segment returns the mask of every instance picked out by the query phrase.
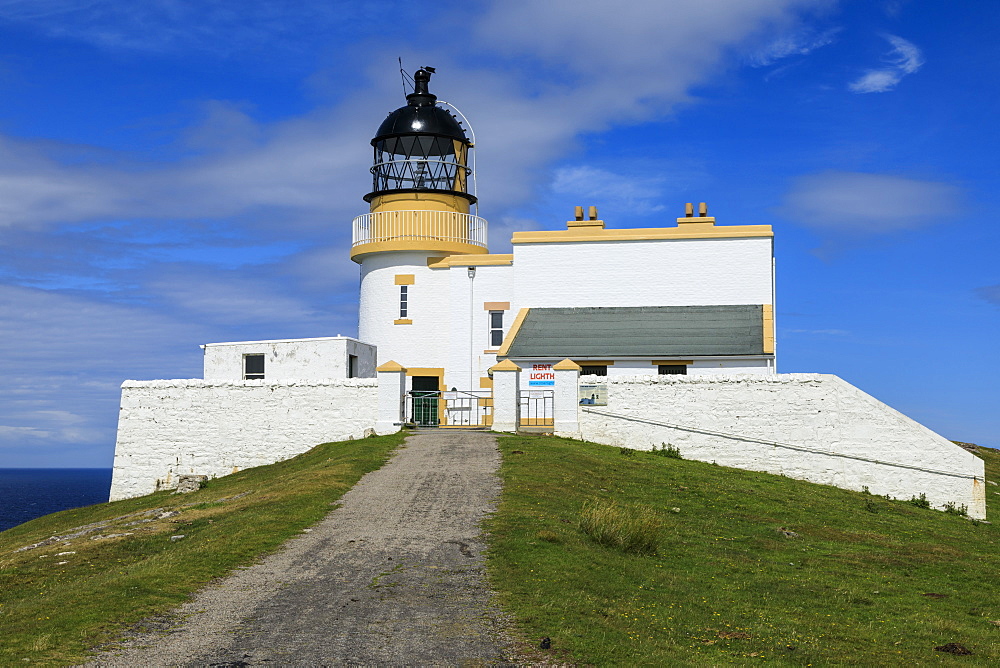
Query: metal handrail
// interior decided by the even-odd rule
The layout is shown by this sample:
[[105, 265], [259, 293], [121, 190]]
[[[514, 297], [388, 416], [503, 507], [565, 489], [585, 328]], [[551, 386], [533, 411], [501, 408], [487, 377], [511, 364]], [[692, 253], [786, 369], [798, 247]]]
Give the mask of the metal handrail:
[[365, 214], [355, 217], [352, 224], [352, 247], [368, 243], [388, 241], [432, 240], [464, 243], [487, 248], [487, 220], [474, 215], [447, 211], [405, 210], [403, 211], [385, 211]]
[[612, 412], [587, 406], [580, 406], [582, 411], [598, 415], [665, 427], [680, 430], [747, 442], [751, 442], [786, 449], [831, 457], [840, 458], [947, 476], [976, 480], [981, 480], [978, 476], [959, 472], [942, 470], [842, 453], [764, 439], [759, 437], [722, 432], [691, 425], [682, 425], [625, 414]]

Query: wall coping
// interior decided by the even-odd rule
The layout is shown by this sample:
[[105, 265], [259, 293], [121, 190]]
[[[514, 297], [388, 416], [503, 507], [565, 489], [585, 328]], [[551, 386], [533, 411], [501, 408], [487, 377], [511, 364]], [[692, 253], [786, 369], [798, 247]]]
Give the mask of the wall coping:
[[271, 344], [294, 343], [344, 340], [349, 341], [353, 341], [374, 347], [374, 345], [356, 338], [338, 335], [334, 337], [318, 337], [304, 338], [282, 339], [259, 340], [245, 341], [223, 342], [201, 344], [199, 347], [203, 349], [210, 347], [233, 346]]
[[378, 387], [378, 379], [370, 378], [352, 378], [350, 379], [307, 379], [301, 380], [291, 379], [280, 381], [256, 380], [216, 380], [194, 379], [166, 379], [141, 381], [137, 380], [126, 380], [122, 383], [121, 388], [199, 388], [224, 387], [322, 387], [336, 386], [347, 387]]

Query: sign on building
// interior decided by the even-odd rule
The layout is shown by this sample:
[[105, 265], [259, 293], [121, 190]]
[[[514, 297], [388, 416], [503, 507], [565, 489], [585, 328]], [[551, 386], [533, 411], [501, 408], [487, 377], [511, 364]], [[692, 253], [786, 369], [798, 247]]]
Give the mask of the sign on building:
[[594, 384], [581, 384], [579, 387], [579, 405], [588, 405], [607, 406], [607, 385], [604, 383], [596, 383]]
[[532, 364], [529, 374], [528, 386], [554, 386], [555, 382], [555, 375], [551, 363], [542, 363], [538, 364]]

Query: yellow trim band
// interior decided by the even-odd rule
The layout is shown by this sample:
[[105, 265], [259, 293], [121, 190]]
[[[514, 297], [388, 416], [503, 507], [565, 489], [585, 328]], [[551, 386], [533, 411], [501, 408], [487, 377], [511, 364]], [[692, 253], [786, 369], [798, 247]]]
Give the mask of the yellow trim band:
[[654, 360], [650, 363], [654, 366], [667, 365], [693, 365], [694, 362], [691, 360]]
[[405, 319], [395, 319], [394, 321], [394, 325], [410, 325], [413, 323], [412, 319], [407, 318]]
[[614, 361], [594, 360], [580, 360], [578, 359], [573, 361], [582, 366], [584, 365], [589, 366], [612, 366], [616, 363]]
[[395, 285], [414, 285], [415, 279], [414, 274], [396, 274], [395, 277]]
[[[407, 376], [437, 376], [443, 379], [445, 370], [442, 368], [426, 368], [415, 367], [411, 368], [406, 368]], [[446, 389], [442, 387], [441, 389]]]
[[530, 309], [528, 308], [521, 308], [517, 315], [502, 343], [498, 353], [499, 356], [504, 356], [508, 354], [511, 345], [526, 317]]
[[434, 269], [447, 268], [455, 266], [508, 266], [513, 264], [513, 254], [480, 254], [472, 257], [465, 255], [454, 255], [442, 257], [429, 257], [427, 261], [427, 266]]
[[683, 227], [620, 229], [579, 228], [553, 231], [526, 231], [513, 233], [511, 242], [515, 244], [530, 243], [556, 243], [579, 242], [665, 240], [678, 239], [699, 239], [773, 237], [771, 225], [716, 226], [705, 223], [701, 225], [687, 224]]
[[763, 352], [766, 354], [774, 354], [775, 350], [775, 338], [774, 323], [773, 304], [764, 304], [762, 306], [763, 324]]
[[488, 254], [488, 249], [472, 244], [426, 239], [428, 240], [408, 240], [372, 242], [357, 245], [351, 248], [351, 260], [360, 263], [363, 256], [373, 253], [401, 251], [415, 251], [444, 252], [454, 254], [464, 254], [483, 255]]
[[484, 302], [484, 310], [489, 311], [505, 311], [510, 310], [510, 302]]

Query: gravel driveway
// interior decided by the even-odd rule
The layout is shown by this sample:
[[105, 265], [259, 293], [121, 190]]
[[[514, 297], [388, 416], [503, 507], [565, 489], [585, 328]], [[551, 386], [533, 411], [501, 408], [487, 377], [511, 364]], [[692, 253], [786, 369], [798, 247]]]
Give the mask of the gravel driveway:
[[382, 469], [369, 473], [342, 498], [342, 505], [307, 533], [288, 542], [282, 550], [204, 590], [177, 611], [177, 623], [164, 632], [132, 638], [121, 651], [100, 655], [90, 666], [257, 665], [478, 665], [504, 663], [511, 652], [504, 640], [499, 612], [491, 603], [484, 577], [483, 543], [478, 523], [495, 507], [499, 494], [499, 455], [493, 434], [443, 429], [413, 434]]

